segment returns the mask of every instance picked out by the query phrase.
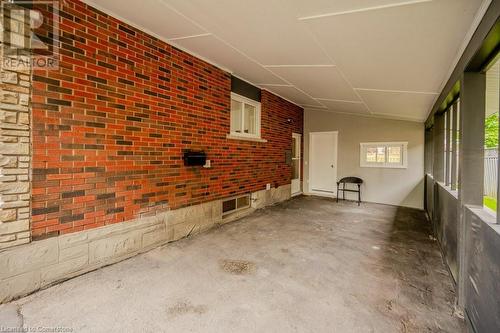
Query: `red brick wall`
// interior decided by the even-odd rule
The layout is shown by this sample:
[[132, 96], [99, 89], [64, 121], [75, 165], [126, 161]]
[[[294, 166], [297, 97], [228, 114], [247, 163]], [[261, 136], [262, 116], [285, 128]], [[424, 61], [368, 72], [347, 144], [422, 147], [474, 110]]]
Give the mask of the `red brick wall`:
[[[291, 131], [302, 133], [303, 109], [265, 91], [262, 92], [262, 137], [269, 142], [263, 143], [225, 139], [230, 127], [230, 75], [219, 69], [77, 1], [65, 0], [60, 24], [62, 44], [60, 70], [34, 72], [33, 113], [33, 148], [32, 231], [34, 239], [87, 229], [128, 220], [168, 208], [172, 209], [264, 189], [267, 182], [278, 186], [290, 183], [291, 168], [285, 164], [285, 150], [291, 149]], [[213, 168], [184, 167], [181, 157], [185, 149], [204, 149], [212, 163]]]

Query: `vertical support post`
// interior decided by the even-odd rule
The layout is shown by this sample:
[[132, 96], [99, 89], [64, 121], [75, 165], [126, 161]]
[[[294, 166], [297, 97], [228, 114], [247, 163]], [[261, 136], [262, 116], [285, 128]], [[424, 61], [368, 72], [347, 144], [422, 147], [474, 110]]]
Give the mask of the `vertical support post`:
[[434, 132], [434, 157], [433, 174], [435, 182], [444, 182], [445, 178], [445, 174], [444, 172], [445, 168], [444, 151], [444, 143], [445, 137], [444, 128], [445, 124], [444, 117], [444, 113], [439, 115], [435, 115]]
[[458, 117], [458, 104], [456, 101], [453, 105], [451, 110], [452, 114], [452, 122], [451, 126], [452, 130], [451, 141], [452, 152], [451, 157], [451, 170], [450, 168], [451, 176], [451, 189], [456, 191], [458, 182], [457, 177], [457, 167], [458, 169], [457, 160], [457, 154], [458, 128], [459, 124]]
[[444, 182], [446, 186], [450, 185], [451, 160], [450, 155], [450, 151], [452, 150], [451, 145], [451, 129], [452, 119], [451, 121], [452, 115], [452, 109], [450, 108], [444, 113], [446, 114], [445, 137], [445, 142], [446, 142], [444, 150], [445, 154], [445, 178]]
[[458, 287], [458, 306], [464, 310], [466, 299], [466, 288], [468, 277], [468, 263], [467, 254], [469, 253], [467, 236], [470, 232], [468, 227], [464, 218], [464, 205], [475, 205], [482, 206], [483, 200], [484, 174], [484, 142], [485, 108], [486, 77], [484, 73], [477, 73], [465, 72], [461, 79], [461, 99], [460, 112], [461, 122], [460, 162], [460, 172], [459, 176], [460, 186], [458, 194], [458, 215], [459, 219], [457, 248], [458, 247], [459, 266]]

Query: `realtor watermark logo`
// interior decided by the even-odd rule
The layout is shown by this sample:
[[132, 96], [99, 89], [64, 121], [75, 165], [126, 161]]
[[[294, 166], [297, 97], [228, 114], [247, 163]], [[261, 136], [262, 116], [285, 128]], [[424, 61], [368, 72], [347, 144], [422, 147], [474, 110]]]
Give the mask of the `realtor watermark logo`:
[[58, 69], [59, 65], [59, 0], [1, 0], [1, 10], [0, 27], [2, 35], [1, 45], [2, 59], [2, 68], [10, 70], [53, 69]]

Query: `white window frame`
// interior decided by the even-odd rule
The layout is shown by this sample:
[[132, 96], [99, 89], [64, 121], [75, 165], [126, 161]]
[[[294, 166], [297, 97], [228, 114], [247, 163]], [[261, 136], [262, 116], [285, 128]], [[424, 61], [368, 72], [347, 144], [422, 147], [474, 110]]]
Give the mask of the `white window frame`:
[[[232, 92], [231, 95], [231, 101], [235, 100], [238, 102], [243, 103], [242, 109], [241, 120], [241, 128], [244, 129], [244, 104], [250, 105], [254, 107], [256, 111], [255, 122], [255, 134], [244, 133], [236, 132], [230, 127], [230, 133], [227, 138], [257, 139], [261, 139], [261, 103], [256, 101], [237, 94]], [[232, 113], [230, 111], [230, 116], [231, 118]], [[230, 124], [232, 123], [230, 119]]]
[[[360, 143], [360, 167], [381, 168], [391, 168], [406, 169], [408, 162], [408, 142], [368, 142], [364, 143]], [[385, 149], [385, 162], [370, 162], [366, 161], [366, 154], [367, 148], [378, 148], [383, 146]], [[388, 163], [388, 147], [400, 146], [402, 149], [402, 159], [401, 163]]]
[[[235, 200], [235, 209], [230, 210], [222, 213], [222, 216], [224, 216], [235, 213], [236, 212], [247, 209], [251, 207], [251, 196], [248, 194], [244, 195], [242, 195], [224, 199], [221, 203], [221, 210], [223, 210], [223, 205], [225, 202]], [[247, 204], [242, 206], [238, 206], [238, 199], [240, 199], [241, 198], [245, 198], [249, 199]]]

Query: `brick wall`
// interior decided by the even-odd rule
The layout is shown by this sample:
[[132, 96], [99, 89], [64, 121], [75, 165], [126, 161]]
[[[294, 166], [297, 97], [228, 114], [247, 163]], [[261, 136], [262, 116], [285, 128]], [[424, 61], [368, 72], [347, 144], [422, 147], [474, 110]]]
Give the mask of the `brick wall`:
[[[266, 91], [262, 92], [262, 138], [269, 141], [265, 143], [226, 139], [230, 126], [230, 74], [127, 25], [78, 1], [64, 1], [61, 18], [61, 54], [60, 71], [36, 71], [34, 75], [33, 112], [34, 119], [33, 146], [32, 234], [35, 239], [107, 225], [162, 211], [264, 189], [268, 182], [276, 186], [290, 183], [291, 169], [285, 162], [285, 150], [291, 149], [291, 131], [302, 133], [303, 117], [302, 109]], [[204, 149], [212, 163], [212, 169], [182, 166], [182, 152], [187, 149]]]

